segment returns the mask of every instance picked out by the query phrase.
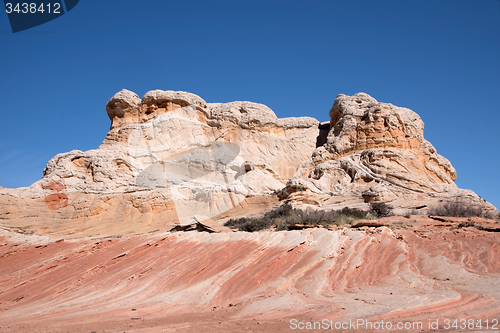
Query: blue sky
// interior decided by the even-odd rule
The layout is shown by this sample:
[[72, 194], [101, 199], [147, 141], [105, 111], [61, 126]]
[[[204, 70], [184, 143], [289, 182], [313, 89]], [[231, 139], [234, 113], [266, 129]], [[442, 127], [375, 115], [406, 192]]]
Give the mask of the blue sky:
[[280, 117], [310, 115], [322, 121], [329, 120], [328, 113], [337, 95], [365, 92], [380, 101], [410, 108], [418, 113], [426, 124], [424, 135], [457, 169], [459, 187], [472, 190], [500, 208], [499, 135], [500, 95], [500, 0], [381, 0], [317, 1], [240, 0], [226, 1], [81, 0], [74, 9], [60, 18], [29, 30], [12, 34], [6, 14], [0, 14], [0, 88], [2, 124], [0, 135], [0, 187], [27, 186], [41, 178], [46, 162], [56, 154], [74, 149], [87, 150], [97, 148], [107, 133], [110, 123], [105, 110], [106, 101], [123, 87], [141, 95], [154, 89], [190, 91], [210, 102], [245, 100], [267, 104]]

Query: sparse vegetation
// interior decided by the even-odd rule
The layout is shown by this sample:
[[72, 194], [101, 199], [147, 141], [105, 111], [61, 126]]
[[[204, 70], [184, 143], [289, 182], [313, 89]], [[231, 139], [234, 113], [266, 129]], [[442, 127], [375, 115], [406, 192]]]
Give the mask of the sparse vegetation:
[[393, 216], [392, 211], [393, 207], [392, 207], [387, 204], [383, 202], [371, 202], [370, 205], [372, 211], [376, 216], [380, 218], [382, 217]]
[[477, 205], [472, 205], [460, 200], [453, 201], [448, 201], [441, 204], [433, 207], [429, 209], [429, 214], [432, 215], [439, 216], [462, 217], [479, 217], [494, 218], [494, 214], [490, 211], [486, 210], [482, 207]]
[[272, 224], [262, 218], [248, 218], [245, 217], [237, 219], [231, 219], [227, 221], [224, 225], [231, 228], [235, 228], [241, 231], [253, 232], [270, 228]]
[[250, 232], [267, 229], [273, 226], [278, 230], [285, 230], [292, 225], [338, 225], [351, 224], [355, 221], [361, 219], [371, 219], [375, 217], [373, 213], [354, 208], [345, 207], [340, 210], [312, 210], [314, 209], [303, 210], [294, 208], [289, 204], [283, 204], [277, 208], [268, 212], [262, 217], [231, 219], [227, 221], [224, 225], [228, 227]]
[[412, 209], [408, 211], [407, 212], [404, 216], [409, 219], [410, 219], [412, 215], [418, 215], [420, 214], [417, 209]]
[[471, 222], [461, 222], [463, 223], [459, 223], [457, 227], [460, 228], [470, 227], [474, 227], [476, 226], [475, 223]]
[[400, 228], [405, 229], [411, 228], [414, 226], [411, 224], [407, 223], [404, 221], [395, 221], [392, 223], [392, 227], [396, 228]]

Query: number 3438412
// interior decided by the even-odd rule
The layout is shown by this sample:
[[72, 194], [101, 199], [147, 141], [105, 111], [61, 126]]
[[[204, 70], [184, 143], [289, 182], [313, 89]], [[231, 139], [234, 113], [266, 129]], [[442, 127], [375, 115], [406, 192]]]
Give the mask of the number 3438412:
[[30, 14], [28, 13], [34, 14], [36, 13], [61, 14], [61, 3], [43, 3], [39, 4], [33, 3], [6, 3], [6, 10], [7, 14], [15, 13], [22, 14]]

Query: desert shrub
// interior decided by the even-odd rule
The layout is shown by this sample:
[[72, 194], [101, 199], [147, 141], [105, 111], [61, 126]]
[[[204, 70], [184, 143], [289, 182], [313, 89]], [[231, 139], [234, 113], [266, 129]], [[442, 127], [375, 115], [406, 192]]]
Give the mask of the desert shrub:
[[365, 219], [375, 219], [377, 218], [376, 214], [371, 211], [368, 211], [366, 214]]
[[334, 224], [337, 225], [353, 224], [353, 222], [360, 218], [358, 218], [354, 216], [352, 216], [344, 214], [341, 214], [336, 217]]
[[480, 206], [467, 204], [466, 202], [458, 200], [453, 201], [448, 201], [441, 204], [433, 207], [429, 209], [429, 214], [439, 216], [462, 217], [470, 217], [474, 216], [481, 217], [490, 217], [491, 212], [485, 210]]
[[241, 231], [253, 232], [261, 230], [266, 229], [272, 226], [272, 223], [263, 219], [255, 218], [248, 218], [244, 217], [237, 219], [231, 219], [227, 221], [224, 225], [231, 228], [235, 228]]
[[471, 222], [462, 222], [458, 224], [458, 228], [473, 227], [475, 226], [475, 223]]
[[242, 231], [257, 231], [267, 229], [274, 225], [277, 230], [285, 230], [291, 225], [297, 224], [310, 225], [337, 225], [350, 224], [354, 221], [360, 219], [374, 217], [371, 213], [358, 209], [345, 207], [340, 210], [315, 210], [311, 209], [303, 210], [294, 208], [289, 204], [284, 204], [268, 212], [264, 216], [257, 218], [248, 218], [230, 219], [224, 225]]
[[392, 226], [395, 227], [405, 229], [409, 228], [408, 227], [408, 225], [404, 223], [406, 222], [400, 221], [396, 221], [392, 223]]
[[279, 217], [288, 216], [292, 215], [296, 209], [293, 208], [291, 204], [286, 203], [266, 213], [265, 216], [266, 217], [270, 219], [279, 218]]
[[348, 216], [350, 216], [357, 219], [363, 219], [367, 217], [368, 214], [369, 213], [360, 209], [354, 208], [345, 207], [341, 210], [341, 214]]
[[286, 220], [285, 220], [281, 218], [277, 218], [274, 220], [274, 224], [277, 230], [282, 230], [286, 228], [287, 228], [287, 224]]
[[412, 210], [408, 210], [404, 216], [409, 219], [413, 215], [418, 215], [421, 213], [416, 209], [410, 209]]
[[491, 211], [486, 211], [484, 212], [483, 213], [483, 217], [490, 219], [493, 219], [500, 220], [500, 213], [495, 212]]
[[370, 202], [371, 211], [378, 217], [384, 217], [391, 216], [393, 207], [390, 206], [383, 202], [372, 202], [371, 204]]
[[289, 204], [284, 204], [266, 213], [264, 216], [260, 217], [249, 218], [245, 217], [237, 219], [229, 219], [224, 225], [228, 227], [237, 229], [243, 231], [252, 232], [267, 229], [274, 225], [279, 229], [285, 229], [290, 225], [296, 223], [301, 223], [301, 217], [298, 210], [294, 208]]

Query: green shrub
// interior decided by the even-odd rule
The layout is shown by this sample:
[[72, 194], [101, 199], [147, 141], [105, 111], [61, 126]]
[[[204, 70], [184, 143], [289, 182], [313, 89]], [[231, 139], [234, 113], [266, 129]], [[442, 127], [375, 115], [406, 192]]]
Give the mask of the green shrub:
[[473, 227], [475, 226], [475, 223], [473, 222], [462, 222], [458, 224], [458, 228]]
[[374, 214], [374, 213], [370, 211], [366, 213], [366, 215], [365, 219], [369, 219], [372, 220], [377, 218], [376, 214]]
[[352, 216], [343, 214], [339, 214], [341, 215], [338, 215], [335, 221], [335, 224], [340, 226], [341, 225], [350, 224], [354, 224], [352, 223], [359, 218]]
[[355, 220], [367, 218], [372, 219], [374, 214], [358, 209], [345, 207], [340, 210], [314, 210], [312, 209], [302, 210], [294, 208], [289, 204], [284, 204], [268, 212], [262, 217], [231, 219], [227, 221], [224, 225], [228, 227], [250, 232], [262, 230], [275, 226], [277, 230], [285, 230], [291, 225], [297, 224], [310, 225], [334, 225], [352, 224]]

